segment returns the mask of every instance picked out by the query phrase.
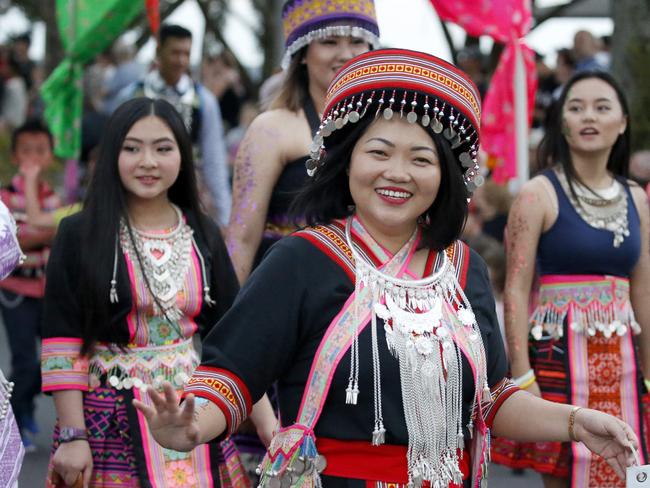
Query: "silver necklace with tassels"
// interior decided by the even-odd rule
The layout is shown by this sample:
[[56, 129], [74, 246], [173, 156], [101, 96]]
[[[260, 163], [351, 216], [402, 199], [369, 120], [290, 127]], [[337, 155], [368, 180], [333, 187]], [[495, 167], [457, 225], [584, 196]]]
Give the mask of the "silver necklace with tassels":
[[[355, 261], [355, 294], [367, 286], [371, 288], [372, 298], [371, 330], [375, 419], [371, 442], [376, 446], [385, 443], [385, 430], [382, 413], [381, 374], [378, 344], [377, 318], [382, 318], [389, 350], [399, 361], [403, 406], [409, 441], [407, 455], [409, 487], [420, 487], [424, 481], [430, 481], [432, 488], [443, 488], [451, 483], [462, 484], [462, 474], [459, 468], [459, 454], [464, 448], [462, 417], [462, 353], [455, 340], [463, 334], [478, 372], [478, 385], [484, 385], [479, 396], [483, 401], [491, 396], [487, 381], [484, 347], [473, 311], [456, 277], [456, 270], [444, 252], [441, 266], [430, 276], [419, 280], [405, 280], [386, 275], [378, 270], [355, 249], [350, 232], [350, 219], [346, 226], [346, 240]], [[351, 372], [345, 403], [356, 404], [359, 388], [359, 362], [358, 331], [354, 332], [351, 350]], [[470, 412], [476, 410], [476, 398]], [[471, 419], [468, 428], [472, 431]]]

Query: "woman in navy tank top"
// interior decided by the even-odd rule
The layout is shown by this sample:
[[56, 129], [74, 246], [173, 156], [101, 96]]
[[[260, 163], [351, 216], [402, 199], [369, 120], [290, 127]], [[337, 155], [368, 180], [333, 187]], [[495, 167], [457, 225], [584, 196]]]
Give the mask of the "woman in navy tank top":
[[[505, 298], [505, 323], [513, 377], [520, 386], [549, 400], [602, 410], [626, 421], [643, 441], [641, 461], [647, 463], [647, 424], [641, 399], [648, 392], [643, 378], [650, 379], [650, 232], [647, 195], [639, 186], [627, 179], [630, 150], [629, 112], [623, 91], [609, 74], [588, 72], [576, 75], [567, 83], [555, 108], [540, 148], [540, 164], [546, 169], [523, 187], [510, 212], [508, 224], [508, 265]], [[601, 458], [591, 456], [581, 443], [517, 444], [498, 439], [493, 452], [495, 461], [516, 468], [531, 468], [542, 474], [546, 488], [585, 487], [609, 488], [626, 486]]]

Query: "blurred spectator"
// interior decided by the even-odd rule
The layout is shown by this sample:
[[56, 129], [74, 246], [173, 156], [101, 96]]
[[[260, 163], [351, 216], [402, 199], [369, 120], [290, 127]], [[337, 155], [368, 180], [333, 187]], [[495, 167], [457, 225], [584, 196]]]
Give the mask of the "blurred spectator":
[[574, 75], [576, 68], [576, 60], [575, 56], [571, 50], [565, 48], [557, 51], [557, 55], [555, 71], [555, 79], [558, 84], [553, 93], [553, 100], [558, 100], [563, 85]]
[[597, 61], [608, 70], [610, 69], [611, 65], [611, 47], [612, 37], [609, 35], [605, 35], [600, 38], [599, 43], [599, 47], [600, 49], [596, 56]]
[[466, 240], [467, 244], [479, 254], [484, 260], [488, 268], [488, 272], [491, 285], [494, 296], [497, 316], [503, 339], [505, 339], [504, 320], [504, 311], [503, 296], [505, 288], [506, 270], [506, 257], [504, 245], [500, 242], [492, 237], [485, 234], [479, 234], [471, 238]]
[[247, 94], [239, 73], [236, 62], [231, 54], [223, 51], [220, 55], [206, 57], [202, 67], [202, 80], [204, 85], [214, 94], [218, 101], [221, 110], [221, 114], [227, 129], [237, 127], [240, 121], [239, 116], [242, 105], [247, 98]]
[[476, 210], [476, 213], [481, 223], [483, 233], [494, 238], [499, 242], [503, 242], [504, 231], [507, 221], [508, 214], [512, 201], [512, 197], [507, 187], [496, 183], [492, 179], [487, 179], [484, 185], [478, 188], [473, 195], [473, 204]]
[[284, 81], [284, 71], [278, 71], [267, 78], [261, 85], [259, 89], [259, 99], [258, 104], [260, 112], [264, 112], [268, 110], [282, 88]]
[[20, 76], [19, 69], [19, 64], [13, 52], [10, 52], [6, 64], [2, 64], [4, 72], [0, 73], [0, 78], [4, 80], [3, 95], [0, 101], [0, 127], [4, 126], [10, 131], [24, 123], [27, 114], [28, 102], [28, 95], [26, 85], [24, 79]]
[[241, 107], [238, 125], [229, 130], [226, 135], [226, 143], [229, 161], [229, 167], [232, 173], [235, 158], [240, 144], [248, 127], [256, 116], [260, 113], [256, 104], [250, 101], [246, 101]]
[[46, 78], [46, 72], [44, 66], [41, 64], [36, 64], [32, 72], [32, 78], [33, 86], [31, 91], [27, 117], [29, 119], [42, 119], [45, 106], [40, 94], [40, 89]]
[[631, 156], [629, 170], [630, 177], [645, 189], [650, 199], [650, 150], [643, 150], [636, 152]]
[[24, 33], [12, 39], [11, 46], [11, 51], [14, 55], [17, 67], [17, 74], [24, 80], [27, 90], [31, 91], [34, 86], [33, 74], [35, 67], [35, 63], [29, 57], [29, 50], [31, 43], [31, 37], [29, 33]]
[[600, 51], [600, 42], [591, 32], [584, 30], [579, 30], [574, 37], [574, 45], [573, 49], [576, 59], [576, 72], [601, 70], [607, 71], [608, 67], [601, 64], [597, 55]]
[[[41, 390], [40, 365], [36, 342], [40, 336], [45, 277], [45, 268], [49, 254], [49, 247], [54, 235], [54, 230], [35, 227], [26, 222], [24, 170], [37, 165], [44, 170], [53, 163], [53, 138], [47, 127], [38, 121], [28, 121], [13, 132], [11, 144], [12, 162], [18, 168], [9, 185], [0, 189], [0, 197], [10, 210], [18, 225], [17, 238], [26, 258], [10, 276], [0, 282], [0, 308], [11, 351], [12, 380], [15, 386], [11, 402], [26, 450], [35, 450], [32, 438], [39, 430], [34, 418], [34, 399]], [[38, 203], [40, 209], [51, 212], [62, 206], [58, 197], [42, 179], [38, 185]]]
[[6, 73], [7, 69], [8, 59], [8, 54], [9, 52], [6, 46], [0, 44], [0, 110], [3, 97], [4, 89], [4, 77], [3, 73]]
[[457, 58], [457, 64], [459, 68], [468, 74], [477, 87], [482, 99], [484, 98], [487, 88], [487, 82], [483, 67], [483, 56], [478, 45], [474, 45], [472, 46], [467, 46], [458, 53]]
[[535, 98], [535, 103], [532, 123], [533, 127], [540, 127], [544, 125], [547, 111], [553, 102], [553, 94], [559, 83], [556, 78], [554, 71], [549, 66], [544, 63], [544, 57], [536, 52], [535, 55], [537, 76], [538, 80], [538, 86]]
[[102, 88], [104, 100], [104, 104], [102, 111], [107, 114], [111, 114], [117, 107], [118, 101], [118, 96], [121, 90], [142, 78], [145, 74], [144, 66], [135, 60], [135, 49], [133, 45], [120, 39], [114, 45], [112, 51], [112, 56], [115, 63], [115, 70], [106, 78]]
[[468, 243], [482, 234], [482, 223], [477, 211], [477, 209], [472, 200], [470, 201], [468, 215], [463, 229], [462, 236], [462, 240]]
[[98, 112], [102, 110], [104, 103], [104, 86], [106, 82], [114, 73], [115, 67], [108, 52], [104, 52], [97, 55], [93, 63], [86, 67], [84, 74], [84, 96], [86, 99], [86, 108]]
[[544, 135], [544, 128], [533, 128], [530, 130], [528, 142], [529, 142], [529, 175], [535, 175], [539, 170], [540, 166], [538, 158], [539, 157], [538, 152], [539, 145]]
[[165, 24], [160, 27], [157, 51], [158, 69], [154, 69], [139, 81], [128, 86], [121, 91], [118, 97], [118, 105], [130, 98], [144, 96], [155, 99], [161, 98], [172, 104], [180, 114], [187, 128], [193, 143], [198, 152], [197, 167], [201, 175], [199, 179], [204, 204], [217, 223], [224, 226], [228, 223], [231, 206], [231, 193], [229, 179], [228, 164], [222, 120], [219, 106], [213, 94], [201, 84], [193, 80], [188, 74], [193, 34], [182, 26]]

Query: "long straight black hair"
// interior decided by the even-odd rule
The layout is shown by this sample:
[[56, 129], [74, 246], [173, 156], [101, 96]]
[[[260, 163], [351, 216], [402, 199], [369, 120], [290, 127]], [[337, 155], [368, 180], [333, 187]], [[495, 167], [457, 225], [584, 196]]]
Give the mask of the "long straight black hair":
[[[329, 147], [322, 166], [295, 199], [290, 212], [295, 222], [305, 221], [308, 225], [328, 224], [334, 219], [345, 218], [354, 212], [354, 203], [349, 187], [349, 177], [347, 171], [355, 145], [376, 119], [371, 116], [365, 116], [350, 129], [336, 131], [329, 136], [326, 143]], [[464, 182], [458, 160], [447, 141], [440, 135], [433, 132], [431, 127], [423, 128], [431, 138], [435, 145], [441, 168], [441, 180], [436, 198], [422, 216], [422, 245], [440, 252], [460, 237], [468, 214], [468, 192]]]
[[610, 74], [600, 71], [577, 72], [566, 84], [562, 90], [560, 97], [552, 107], [547, 121], [545, 135], [540, 144], [538, 151], [540, 169], [545, 169], [559, 164], [567, 177], [570, 189], [575, 198], [574, 181], [588, 188], [597, 195], [595, 191], [586, 185], [577, 174], [572, 162], [570, 150], [563, 131], [563, 116], [564, 106], [571, 88], [578, 82], [589, 79], [599, 79], [613, 88], [616, 94], [624, 115], [628, 121], [625, 131], [619, 135], [613, 146], [608, 159], [607, 168], [610, 172], [619, 177], [627, 178], [629, 173], [629, 166], [631, 146], [631, 127], [628, 102], [622, 89], [618, 83]]
[[118, 159], [126, 136], [135, 123], [148, 116], [157, 116], [170, 128], [178, 145], [181, 158], [179, 175], [168, 191], [168, 199], [184, 211], [189, 211], [197, 216], [201, 232], [205, 235], [205, 228], [201, 223], [204, 214], [200, 207], [190, 139], [180, 116], [170, 103], [166, 101], [140, 97], [128, 101], [121, 105], [108, 120], [99, 148], [99, 155], [85, 199], [81, 219], [81, 263], [79, 291], [83, 317], [83, 353], [89, 353], [99, 337], [109, 338], [111, 343], [126, 345], [124, 334], [111, 324], [111, 314], [109, 296], [116, 246], [122, 219], [130, 231], [126, 191], [121, 181], [118, 168]]

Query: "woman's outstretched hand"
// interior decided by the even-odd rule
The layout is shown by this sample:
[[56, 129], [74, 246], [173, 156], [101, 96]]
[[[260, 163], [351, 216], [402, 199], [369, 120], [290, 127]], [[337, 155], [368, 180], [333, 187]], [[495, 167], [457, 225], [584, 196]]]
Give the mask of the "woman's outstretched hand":
[[147, 393], [153, 402], [152, 406], [146, 405], [140, 401], [133, 399], [133, 404], [144, 416], [155, 439], [161, 446], [178, 451], [190, 451], [199, 444], [199, 430], [195, 415], [195, 407], [194, 396], [189, 394], [181, 406], [173, 386], [168, 382], [163, 383], [163, 394], [158, 393], [152, 388], [147, 389]]
[[625, 471], [627, 467], [635, 464], [635, 459], [634, 451], [639, 449], [639, 442], [633, 430], [624, 422], [610, 415], [591, 409], [581, 409], [576, 412], [574, 432], [578, 441], [583, 442], [588, 449], [604, 458], [620, 477], [625, 479]]

